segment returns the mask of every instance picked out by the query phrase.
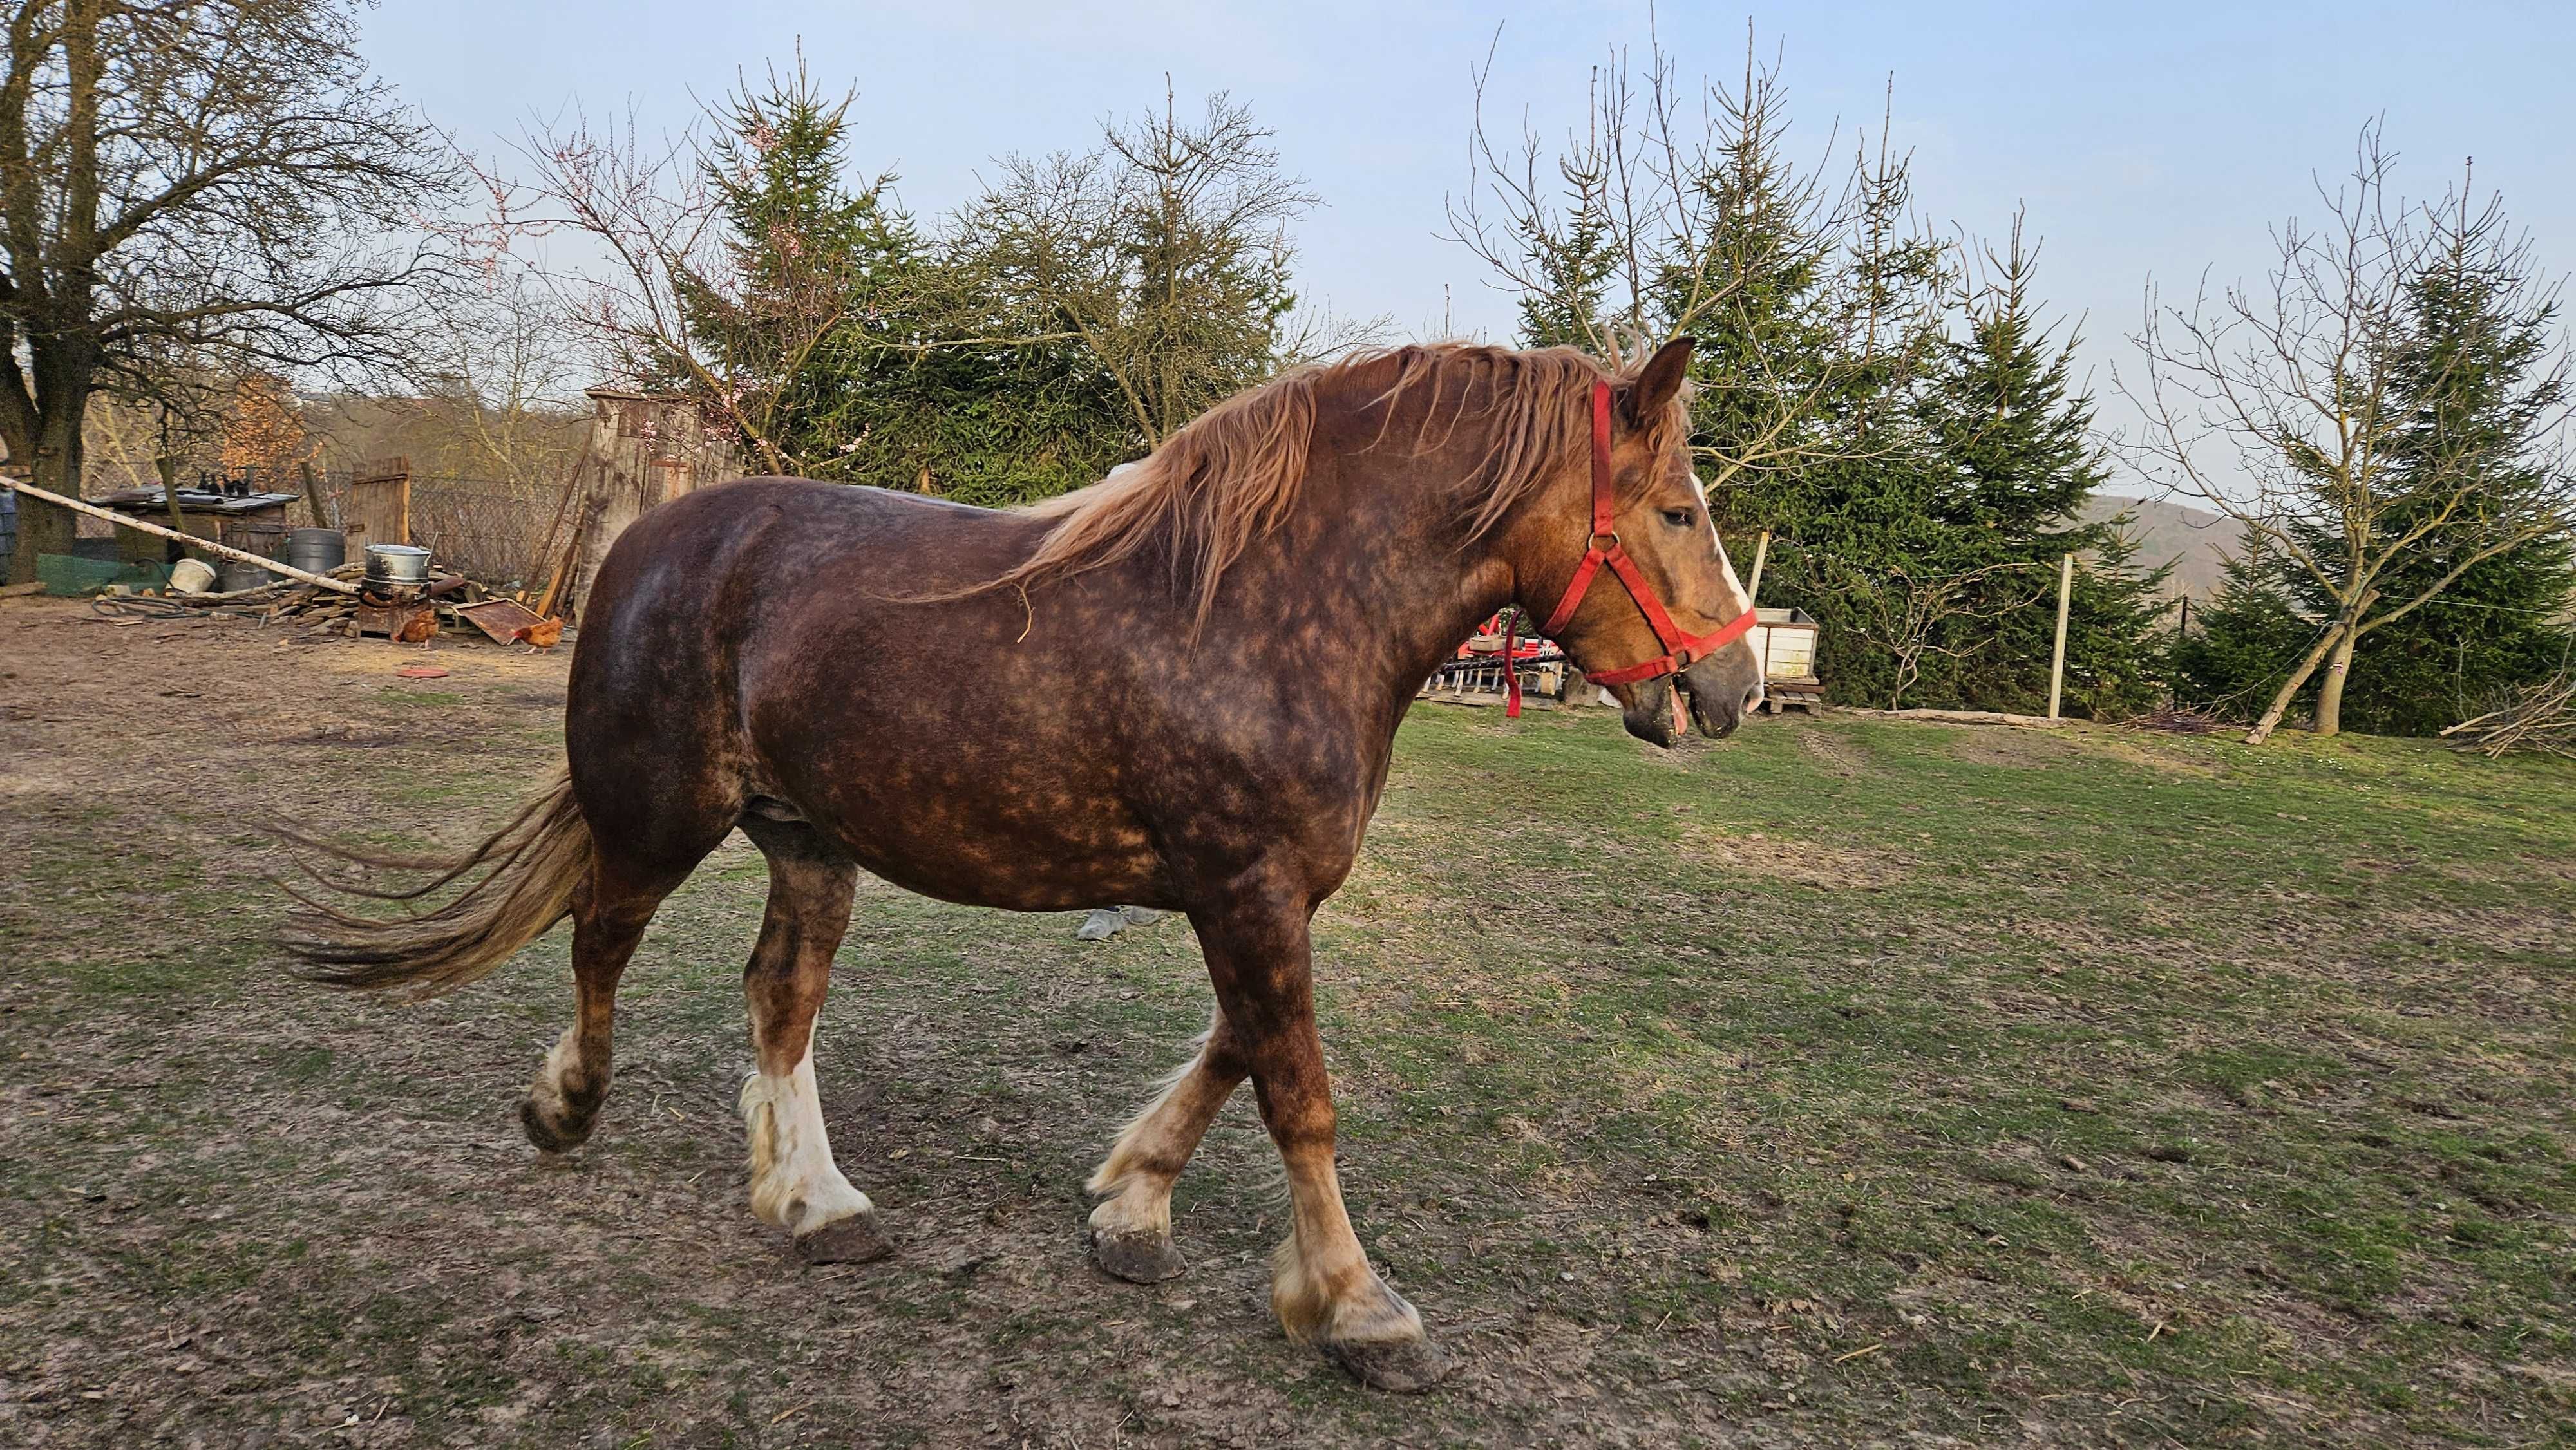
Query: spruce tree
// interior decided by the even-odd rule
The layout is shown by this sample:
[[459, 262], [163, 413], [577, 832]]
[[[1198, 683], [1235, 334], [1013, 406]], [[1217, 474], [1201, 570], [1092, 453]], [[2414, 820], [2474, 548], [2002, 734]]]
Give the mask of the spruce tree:
[[1888, 626], [1906, 611], [1881, 609], [1894, 572], [1942, 547], [1922, 507], [1924, 450], [1910, 395], [1940, 339], [1939, 296], [1949, 276], [1944, 253], [1909, 224], [1910, 178], [1905, 157], [1881, 150], [1875, 161], [1856, 160], [1840, 199], [1822, 206], [1817, 179], [1800, 175], [1779, 151], [1786, 128], [1786, 99], [1773, 85], [1750, 83], [1724, 111], [1718, 164], [1706, 176], [1715, 230], [1702, 252], [1712, 276], [1690, 280], [1668, 272], [1656, 296], [1659, 313], [1675, 312], [1691, 290], [1723, 298], [1696, 323], [1694, 439], [1721, 532], [1738, 541], [1773, 534], [1761, 595], [1769, 605], [1801, 608], [1819, 623], [1818, 670], [1834, 699], [1880, 703], [1893, 694], [1901, 672]]
[[912, 223], [891, 202], [891, 174], [854, 187], [848, 180], [847, 96], [832, 100], [800, 69], [791, 79], [772, 76], [764, 92], [738, 92], [722, 108], [699, 170], [724, 222], [720, 269], [676, 268], [673, 290], [704, 360], [667, 353], [641, 360], [646, 378], [681, 387], [721, 386], [745, 395], [735, 409], [747, 457], [761, 469], [820, 477], [847, 476], [851, 440], [866, 436], [886, 400], [880, 380], [890, 344], [901, 343], [902, 309], [889, 305], [923, 263]]
[[[2380, 530], [2432, 529], [2379, 576], [2376, 587], [2391, 601], [2429, 595], [2414, 609], [2366, 627], [2355, 644], [2336, 712], [2357, 730], [2425, 736], [2487, 708], [2495, 695], [2551, 675], [2576, 652], [2567, 612], [2576, 592], [2576, 560], [2565, 533], [2544, 535], [2459, 567], [2482, 544], [2482, 518], [2446, 526], [2431, 511], [2457, 508], [2457, 495], [2473, 489], [2478, 513], [2518, 508], [2542, 490], [2564, 486], [2544, 457], [2545, 435], [2569, 402], [2556, 336], [2556, 294], [2531, 294], [2518, 249], [2492, 245], [2502, 223], [2498, 212], [2470, 213], [2463, 204], [2428, 217], [2434, 243], [2402, 287], [2404, 314], [2385, 365], [2401, 421], [2388, 432], [2390, 507]], [[2176, 662], [2182, 686], [2197, 701], [2257, 708], [2265, 681], [2276, 687], [2293, 661], [2312, 644], [2334, 604], [2309, 572], [2270, 550], [2231, 564], [2226, 586], [2201, 618], [2207, 634], [2183, 644]], [[2341, 562], [2341, 538], [2328, 523], [2294, 524], [2295, 535], [2315, 556]]]
[[2017, 218], [2006, 251], [1989, 259], [1996, 275], [1982, 297], [1968, 303], [1965, 335], [1947, 343], [1920, 402], [1935, 462], [1924, 510], [1941, 527], [1942, 566], [1954, 571], [1994, 566], [1940, 640], [1942, 668], [1925, 676], [1925, 693], [1962, 706], [2030, 713], [2046, 707], [2055, 615], [2046, 606], [2063, 556], [2078, 559], [2069, 606], [2066, 698], [2076, 712], [2098, 716], [2131, 712], [2152, 703], [2162, 691], [2159, 589], [2166, 571], [2140, 571], [2117, 520], [2077, 523], [2082, 508], [2109, 475], [2092, 433], [2094, 402], [2071, 381], [2076, 338], [2053, 344], [2031, 294], [2038, 253], [2024, 244]]
[[[2398, 437], [2401, 483], [2440, 471], [2448, 459], [2475, 458], [2493, 495], [2509, 498], [2551, 485], [2532, 459], [2535, 432], [2566, 402], [2566, 379], [2549, 371], [2557, 309], [2554, 296], [2515, 307], [2502, 259], [2475, 246], [2475, 219], [2457, 211], [2444, 226], [2432, 262], [2407, 287], [2410, 318], [2394, 374], [2409, 396], [2414, 416]], [[2576, 565], [2567, 536], [2553, 534], [2474, 563], [2423, 607], [2361, 638], [2345, 689], [2344, 710], [2357, 729], [2394, 734], [2429, 734], [2487, 708], [2490, 695], [2544, 678], [2566, 661], [2572, 643], [2566, 612], [2576, 587]], [[2402, 597], [2419, 591], [2449, 570], [2461, 545], [2454, 530], [2442, 529], [2389, 573], [2387, 592]]]
[[2225, 561], [2219, 587], [2207, 603], [2194, 609], [2175, 646], [2173, 660], [2174, 689], [2178, 702], [2239, 719], [2253, 719], [2300, 655], [2314, 643], [2323, 626], [2314, 618], [2303, 617], [2291, 601], [2283, 565], [2257, 548]]

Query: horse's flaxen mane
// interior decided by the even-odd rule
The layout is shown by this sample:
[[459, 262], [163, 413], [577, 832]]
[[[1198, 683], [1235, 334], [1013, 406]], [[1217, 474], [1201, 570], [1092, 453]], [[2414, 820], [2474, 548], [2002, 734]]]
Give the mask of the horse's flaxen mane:
[[[1487, 532], [1561, 465], [1589, 450], [1589, 388], [1595, 379], [1622, 380], [1588, 356], [1567, 347], [1524, 351], [1465, 344], [1440, 344], [1359, 354], [1332, 364], [1298, 369], [1230, 398], [1181, 428], [1148, 458], [1109, 480], [1030, 506], [1028, 512], [1058, 521], [1029, 559], [978, 589], [1027, 587], [1125, 560], [1148, 548], [1166, 550], [1176, 585], [1194, 598], [1193, 633], [1205, 622], [1224, 572], [1255, 540], [1279, 528], [1293, 512], [1307, 473], [1318, 408], [1381, 409], [1380, 444], [1408, 394], [1429, 390], [1411, 447], [1417, 453], [1448, 444], [1460, 428], [1479, 423], [1489, 430], [1482, 458], [1457, 485], [1469, 542]], [[1653, 420], [1657, 447], [1686, 423], [1686, 406], [1678, 397], [1664, 418]]]

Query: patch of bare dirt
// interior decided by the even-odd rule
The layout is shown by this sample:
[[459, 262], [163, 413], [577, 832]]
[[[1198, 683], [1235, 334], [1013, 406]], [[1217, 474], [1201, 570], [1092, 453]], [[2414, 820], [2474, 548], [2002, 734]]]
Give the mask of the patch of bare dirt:
[[1724, 858], [1730, 871], [1801, 885], [1829, 889], [1880, 890], [1906, 878], [1915, 864], [1902, 854], [1879, 849], [1830, 845], [1814, 840], [1747, 831], [1731, 831], [1690, 822], [1681, 829], [1681, 850], [1700, 859]]
[[1866, 761], [1839, 732], [1809, 728], [1799, 729], [1797, 736], [1801, 750], [1838, 778], [1851, 778], [1867, 768]]

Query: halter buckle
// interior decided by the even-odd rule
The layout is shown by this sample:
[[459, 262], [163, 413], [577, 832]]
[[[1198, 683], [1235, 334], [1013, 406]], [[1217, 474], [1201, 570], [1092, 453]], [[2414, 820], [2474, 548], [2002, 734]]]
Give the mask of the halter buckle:
[[1588, 547], [1593, 551], [1607, 555], [1610, 551], [1621, 547], [1620, 535], [1614, 530], [1593, 533], [1588, 540]]

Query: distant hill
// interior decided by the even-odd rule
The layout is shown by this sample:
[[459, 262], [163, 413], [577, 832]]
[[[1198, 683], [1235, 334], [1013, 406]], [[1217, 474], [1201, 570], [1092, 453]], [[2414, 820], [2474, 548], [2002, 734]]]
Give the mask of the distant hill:
[[2203, 601], [2215, 593], [2220, 581], [2224, 557], [2240, 550], [2243, 528], [2223, 515], [2170, 502], [2097, 495], [2080, 511], [2084, 522], [2107, 520], [2124, 512], [2135, 515], [2126, 530], [2140, 546], [2137, 562], [2145, 568], [2176, 560], [2177, 566], [2167, 582], [2167, 596], [2186, 595]]

